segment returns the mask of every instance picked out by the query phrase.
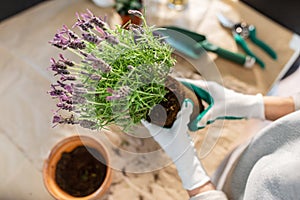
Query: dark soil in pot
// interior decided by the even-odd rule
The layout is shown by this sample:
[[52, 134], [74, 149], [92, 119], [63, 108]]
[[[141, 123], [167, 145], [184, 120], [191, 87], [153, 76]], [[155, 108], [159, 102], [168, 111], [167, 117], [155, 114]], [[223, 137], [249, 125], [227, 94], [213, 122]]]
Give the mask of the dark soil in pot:
[[204, 110], [204, 107], [201, 101], [201, 98], [199, 97], [192, 91], [176, 80], [171, 77], [168, 77], [165, 84], [166, 88], [169, 92], [164, 96], [167, 100], [161, 102], [152, 108], [146, 120], [154, 124], [168, 128], [172, 127], [172, 126], [176, 119], [177, 114], [180, 110], [183, 102], [185, 98], [187, 98], [191, 99], [194, 103], [194, 107], [193, 112], [191, 115], [191, 120], [195, 119], [198, 115], [198, 114]]
[[79, 146], [70, 152], [64, 152], [60, 160], [58, 161], [55, 174], [55, 179], [60, 188], [72, 196], [77, 197], [82, 197], [90, 195], [94, 192], [100, 187], [104, 180], [106, 175], [107, 167], [106, 165], [102, 163], [104, 160], [103, 156], [95, 149], [90, 147], [83, 146]]

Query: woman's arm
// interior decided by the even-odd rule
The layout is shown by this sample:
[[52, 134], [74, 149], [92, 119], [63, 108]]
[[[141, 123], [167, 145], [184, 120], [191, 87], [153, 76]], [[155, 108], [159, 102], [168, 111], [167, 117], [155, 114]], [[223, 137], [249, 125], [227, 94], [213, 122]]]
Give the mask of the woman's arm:
[[214, 185], [209, 181], [210, 182], [208, 182], [204, 185], [199, 187], [192, 190], [187, 190], [188, 193], [190, 197], [192, 197], [204, 192], [212, 190], [216, 190]]
[[228, 199], [224, 192], [220, 191], [221, 190], [216, 190], [212, 183], [210, 182], [207, 183], [207, 184], [193, 190], [194, 192], [192, 195], [190, 190], [188, 192], [190, 196], [190, 200], [228, 200]]
[[[264, 96], [263, 99], [265, 113], [265, 118], [268, 120], [272, 120], [272, 121], [291, 113], [295, 111], [300, 109], [300, 94], [297, 94], [291, 97], [286, 97]], [[209, 182], [202, 186], [189, 191], [188, 189], [187, 191], [192, 200], [199, 200], [206, 199], [210, 196], [213, 200], [215, 196], [219, 199], [227, 199], [225, 195], [220, 191], [216, 191], [214, 185], [210, 182]]]
[[263, 97], [265, 112], [265, 118], [268, 120], [272, 120], [272, 121], [284, 116], [295, 111], [295, 107], [294, 98], [292, 97], [281, 97], [269, 96], [265, 96]]

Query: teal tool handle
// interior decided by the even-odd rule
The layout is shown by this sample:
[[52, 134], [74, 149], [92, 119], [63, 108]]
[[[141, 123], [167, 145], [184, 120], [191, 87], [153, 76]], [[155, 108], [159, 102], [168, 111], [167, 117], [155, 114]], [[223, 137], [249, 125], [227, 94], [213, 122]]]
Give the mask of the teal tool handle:
[[265, 65], [263, 61], [254, 54], [248, 46], [245, 40], [238, 34], [234, 34], [234, 38], [238, 45], [239, 44], [241, 46], [246, 53], [247, 54], [255, 58], [256, 62], [257, 63], [262, 67], [260, 68], [265, 68]]
[[245, 65], [246, 61], [246, 55], [241, 54], [232, 52], [225, 49], [218, 47], [220, 48], [216, 49], [215, 53], [216, 53], [221, 57], [232, 61], [242, 65]]
[[224, 49], [212, 44], [205, 40], [205, 41], [198, 43], [197, 44], [205, 49], [205, 50], [213, 52], [217, 54], [221, 57], [232, 61], [237, 63], [241, 65], [245, 65], [246, 63], [246, 55], [241, 54], [232, 52], [225, 49]]
[[268, 45], [261, 40], [257, 38], [256, 33], [256, 28], [252, 25], [253, 26], [249, 26], [249, 37], [253, 43], [254, 43], [261, 48], [273, 58], [273, 59], [277, 59], [277, 55], [275, 51]]

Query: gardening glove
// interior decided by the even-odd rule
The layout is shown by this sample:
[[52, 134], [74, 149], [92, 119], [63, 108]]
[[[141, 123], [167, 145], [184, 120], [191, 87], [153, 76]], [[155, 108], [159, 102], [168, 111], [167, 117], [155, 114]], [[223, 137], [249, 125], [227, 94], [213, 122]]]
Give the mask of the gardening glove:
[[294, 105], [295, 111], [296, 111], [300, 110], [300, 92], [296, 94], [292, 96], [292, 97], [294, 101]]
[[180, 79], [176, 79], [183, 83], [183, 84], [191, 89], [209, 105], [204, 111], [200, 113], [196, 119], [192, 121], [189, 125], [190, 130], [193, 131], [203, 128], [207, 125], [212, 123], [217, 120], [224, 119], [235, 119], [252, 118], [265, 119], [263, 97], [261, 94], [253, 95], [247, 95], [230, 90], [225, 88], [218, 84], [214, 82], [208, 82], [200, 80]]
[[153, 137], [170, 157], [176, 166], [179, 175], [182, 181], [183, 187], [188, 190], [191, 190], [201, 186], [211, 180], [203, 168], [195, 150], [193, 142], [188, 134], [188, 124], [190, 120], [190, 116], [193, 110], [193, 102], [187, 98], [183, 103], [181, 110], [177, 115], [177, 119], [176, 120], [171, 128], [165, 128], [151, 124], [143, 120], [142, 119], [142, 124], [148, 129], [150, 133]]

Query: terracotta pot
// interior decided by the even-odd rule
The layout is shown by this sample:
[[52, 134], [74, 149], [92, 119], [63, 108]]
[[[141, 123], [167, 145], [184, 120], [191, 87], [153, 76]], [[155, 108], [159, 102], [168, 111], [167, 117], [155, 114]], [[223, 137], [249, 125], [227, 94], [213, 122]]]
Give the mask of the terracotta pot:
[[131, 24], [141, 25], [142, 21], [142, 19], [136, 16], [132, 15], [120, 15], [122, 22], [121, 22], [123, 27], [123, 25], [124, 25], [129, 21], [131, 21]]
[[191, 90], [178, 81], [173, 78], [169, 76], [166, 80], [165, 87], [169, 92], [165, 97], [168, 101], [160, 103], [153, 107], [147, 119], [150, 122], [157, 125], [169, 128], [172, 126], [176, 119], [177, 114], [180, 110], [184, 99], [188, 98], [193, 101], [194, 105], [192, 114], [191, 115], [191, 121], [195, 119], [204, 109], [202, 102], [200, 97], [198, 96]]
[[[62, 200], [87, 200], [100, 199], [105, 193], [109, 187], [111, 183], [111, 175], [112, 171], [109, 165], [109, 160], [108, 153], [104, 146], [93, 138], [86, 136], [73, 136], [66, 138], [61, 141], [55, 145], [50, 154], [47, 160], [45, 160], [43, 170], [43, 175], [44, 183], [48, 191], [55, 199]], [[103, 182], [97, 190], [91, 194], [87, 196], [81, 197], [74, 197], [67, 193], [59, 187], [55, 180], [56, 168], [58, 162], [61, 158], [63, 152], [70, 152], [74, 150], [77, 146], [87, 146], [95, 149], [102, 155], [106, 162], [107, 167], [106, 168], [106, 176]]]

